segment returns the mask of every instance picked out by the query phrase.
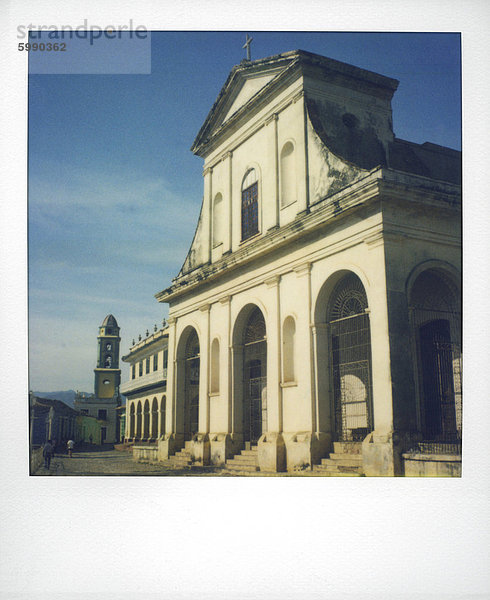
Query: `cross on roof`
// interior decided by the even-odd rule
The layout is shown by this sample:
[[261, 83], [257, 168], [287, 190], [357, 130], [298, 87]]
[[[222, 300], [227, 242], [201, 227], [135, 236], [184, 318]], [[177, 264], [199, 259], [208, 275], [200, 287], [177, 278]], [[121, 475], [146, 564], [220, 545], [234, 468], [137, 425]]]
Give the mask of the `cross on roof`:
[[250, 49], [250, 45], [253, 40], [253, 38], [250, 38], [247, 32], [246, 37], [246, 41], [242, 48], [247, 50], [247, 60], [251, 60]]

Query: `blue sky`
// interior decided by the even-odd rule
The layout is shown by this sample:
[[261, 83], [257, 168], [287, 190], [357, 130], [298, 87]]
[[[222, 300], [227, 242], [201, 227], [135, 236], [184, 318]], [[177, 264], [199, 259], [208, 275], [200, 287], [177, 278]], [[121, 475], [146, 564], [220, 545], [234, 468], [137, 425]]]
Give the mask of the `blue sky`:
[[[121, 351], [126, 354], [133, 338], [160, 323], [168, 308], [155, 302], [154, 294], [168, 286], [182, 264], [194, 232], [202, 196], [202, 161], [188, 150], [232, 67], [244, 57], [243, 32], [152, 32], [152, 67], [150, 75], [29, 75], [29, 318], [30, 388], [44, 392], [70, 388], [92, 391], [98, 327], [108, 312], [114, 314], [121, 328]], [[460, 51], [458, 34], [397, 34], [252, 32], [252, 60], [298, 48], [314, 52], [398, 79], [400, 84], [393, 100], [394, 131], [398, 137], [421, 143], [426, 141], [461, 149], [460, 80]], [[123, 381], [128, 373], [123, 365]]]

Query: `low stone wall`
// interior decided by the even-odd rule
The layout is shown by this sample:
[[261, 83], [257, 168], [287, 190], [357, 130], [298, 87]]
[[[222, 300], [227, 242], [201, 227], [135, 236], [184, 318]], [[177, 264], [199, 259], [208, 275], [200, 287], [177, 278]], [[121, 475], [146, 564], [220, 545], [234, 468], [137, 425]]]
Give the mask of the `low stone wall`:
[[406, 477], [461, 477], [462, 467], [461, 456], [451, 455], [411, 453], [403, 453], [404, 469], [404, 473]]
[[133, 460], [140, 462], [145, 462], [154, 463], [158, 462], [158, 447], [155, 443], [155, 445], [134, 445], [132, 450], [133, 452]]
[[42, 447], [31, 450], [30, 463], [30, 473], [33, 474], [38, 470], [43, 463], [43, 451]]

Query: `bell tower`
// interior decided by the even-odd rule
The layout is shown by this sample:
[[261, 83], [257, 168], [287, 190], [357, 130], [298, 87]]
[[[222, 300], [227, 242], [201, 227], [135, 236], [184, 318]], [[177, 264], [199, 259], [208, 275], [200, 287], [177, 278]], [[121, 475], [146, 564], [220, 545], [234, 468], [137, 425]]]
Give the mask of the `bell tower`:
[[113, 315], [108, 314], [99, 328], [98, 341], [97, 364], [94, 370], [95, 376], [95, 397], [102, 399], [111, 399], [115, 396], [119, 397], [119, 391], [121, 372], [119, 368], [119, 352], [120, 340], [119, 333], [120, 329]]

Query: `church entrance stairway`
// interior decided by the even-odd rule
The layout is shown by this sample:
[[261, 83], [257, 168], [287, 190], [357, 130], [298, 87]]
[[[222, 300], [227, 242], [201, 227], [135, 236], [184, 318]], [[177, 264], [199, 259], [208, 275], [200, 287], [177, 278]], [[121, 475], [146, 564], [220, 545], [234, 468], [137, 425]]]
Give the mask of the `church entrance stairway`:
[[192, 441], [186, 441], [184, 448], [177, 452], [172, 456], [162, 462], [163, 465], [173, 469], [177, 469], [190, 468], [194, 462], [192, 456], [191, 451], [192, 445]]
[[326, 476], [351, 476], [353, 477], [364, 476], [363, 470], [362, 453], [362, 442], [334, 442], [334, 452], [329, 454], [329, 458], [323, 458], [320, 464], [313, 467], [313, 470]]
[[258, 460], [258, 450], [257, 446], [250, 446], [249, 449], [242, 450], [240, 454], [235, 455], [233, 458], [226, 461], [225, 470], [233, 472], [255, 472], [260, 470]]

